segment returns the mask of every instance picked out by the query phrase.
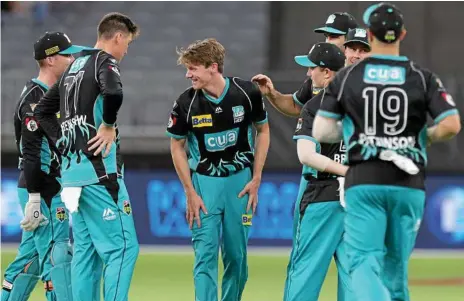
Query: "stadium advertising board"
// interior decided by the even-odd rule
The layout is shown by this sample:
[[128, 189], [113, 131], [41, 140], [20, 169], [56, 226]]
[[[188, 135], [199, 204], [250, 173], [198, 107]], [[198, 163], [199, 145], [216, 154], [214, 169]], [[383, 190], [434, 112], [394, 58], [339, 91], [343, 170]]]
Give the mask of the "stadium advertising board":
[[[133, 212], [140, 244], [190, 244], [191, 236], [185, 220], [185, 196], [181, 185], [174, 172], [135, 172], [127, 171], [126, 176], [126, 183], [131, 199]], [[429, 177], [426, 184], [427, 188], [427, 203], [416, 246], [418, 248], [464, 248], [464, 177]], [[294, 173], [273, 173], [264, 175], [261, 187], [259, 191], [259, 202], [257, 213], [252, 219], [252, 225], [250, 233], [250, 245], [271, 246], [290, 246], [293, 228], [293, 203], [297, 196], [300, 176]], [[2, 170], [1, 207], [1, 228], [2, 242], [20, 242], [21, 232], [19, 225], [22, 215], [18, 202], [16, 190], [18, 171], [8, 169]]]

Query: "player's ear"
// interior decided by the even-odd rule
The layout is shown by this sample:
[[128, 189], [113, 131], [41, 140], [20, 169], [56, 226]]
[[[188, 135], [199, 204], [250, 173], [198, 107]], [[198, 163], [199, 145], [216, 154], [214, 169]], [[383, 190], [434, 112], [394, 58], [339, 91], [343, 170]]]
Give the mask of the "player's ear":
[[402, 41], [405, 37], [407, 33], [407, 30], [404, 28], [403, 28], [400, 35], [399, 40]]
[[369, 44], [373, 44], [372, 43], [374, 39], [374, 37], [371, 31], [369, 30], [367, 30], [367, 32]]
[[217, 73], [219, 72], [218, 68], [218, 64], [216, 63], [212, 63], [210, 67], [213, 72]]
[[332, 74], [332, 71], [330, 69], [326, 68], [324, 68], [324, 78], [327, 79], [331, 78]]
[[117, 43], [115, 44], [120, 44], [122, 42], [123, 34], [123, 33], [119, 31], [115, 33], [114, 40]]
[[51, 66], [53, 66], [55, 61], [56, 57], [52, 56], [48, 57], [46, 57], [45, 60], [46, 64], [47, 64]]

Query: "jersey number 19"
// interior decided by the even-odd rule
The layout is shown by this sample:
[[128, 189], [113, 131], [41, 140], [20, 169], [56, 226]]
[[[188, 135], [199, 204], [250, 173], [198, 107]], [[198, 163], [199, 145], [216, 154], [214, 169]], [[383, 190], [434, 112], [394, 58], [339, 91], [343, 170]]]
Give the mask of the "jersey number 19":
[[[381, 89], [379, 96], [379, 88], [370, 86], [363, 89], [362, 94], [364, 101], [364, 128], [365, 134], [375, 136], [379, 127], [383, 126], [383, 135], [395, 136], [401, 134], [406, 129], [408, 114], [408, 95], [403, 89], [396, 87], [389, 87]], [[378, 124], [378, 117], [383, 120]]]

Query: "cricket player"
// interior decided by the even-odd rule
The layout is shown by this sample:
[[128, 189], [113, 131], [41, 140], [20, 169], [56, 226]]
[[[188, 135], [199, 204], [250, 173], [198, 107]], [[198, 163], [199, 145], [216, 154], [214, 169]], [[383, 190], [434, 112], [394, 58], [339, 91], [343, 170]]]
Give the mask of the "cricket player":
[[369, 44], [367, 36], [367, 31], [362, 28], [356, 28], [350, 30], [346, 36], [346, 39], [343, 45], [344, 47], [344, 52], [346, 59], [345, 66], [349, 66], [363, 59], [368, 55], [371, 50], [370, 44]]
[[[292, 94], [283, 94], [276, 90], [271, 80], [268, 76], [261, 74], [253, 76], [252, 81], [257, 82], [261, 86], [266, 85], [269, 92], [264, 95], [277, 110], [283, 114], [292, 117], [296, 117], [300, 116], [301, 110], [305, 103], [310, 100], [313, 96], [318, 94], [321, 89], [315, 88], [310, 77], [307, 78], [302, 85], [299, 90]], [[326, 38], [326, 42], [334, 44], [344, 51], [345, 36], [347, 35], [349, 30], [359, 27], [354, 17], [348, 13], [344, 12], [342, 13], [336, 12], [329, 16], [324, 26], [315, 29], [315, 33], [323, 33]]]
[[39, 76], [27, 82], [22, 92], [14, 114], [15, 139], [19, 155], [19, 164], [20, 174], [18, 184], [18, 195], [21, 207], [25, 216], [21, 223], [23, 231], [17, 257], [6, 269], [3, 284], [1, 301], [26, 301], [40, 278], [44, 282], [45, 294], [48, 301], [72, 301], [72, 294], [70, 277], [71, 267], [72, 251], [69, 240], [69, 216], [61, 197], [60, 162], [58, 152], [54, 146], [58, 133], [57, 115], [53, 115], [51, 119], [55, 126], [51, 136], [45, 136], [38, 126], [33, 114], [35, 108], [40, 99], [57, 80], [73, 60], [72, 54], [76, 53], [82, 50], [81, 46], [72, 45], [68, 37], [63, 32], [47, 32], [34, 43], [34, 57], [39, 66]]
[[72, 215], [73, 221], [74, 255], [72, 262], [73, 301], [100, 300], [100, 278], [104, 264], [104, 300], [120, 301], [128, 300], [128, 293], [133, 272], [139, 250], [129, 197], [123, 179], [123, 169], [119, 148], [119, 136], [116, 123], [117, 115], [123, 100], [123, 95], [119, 63], [127, 52], [129, 44], [137, 37], [139, 30], [130, 18], [120, 13], [112, 13], [105, 15], [98, 26], [98, 39], [94, 48], [83, 50], [57, 83], [46, 93], [35, 109], [35, 115], [40, 125], [46, 129], [55, 112], [60, 111], [61, 139], [56, 143], [62, 154], [62, 175], [63, 187], [62, 198]]
[[[319, 244], [309, 242], [326, 239], [332, 243], [331, 247], [335, 246], [337, 251], [336, 262], [338, 266], [340, 287], [339, 292], [339, 300], [350, 300], [349, 295], [346, 299], [344, 294], [350, 294], [351, 288], [347, 274], [347, 261], [341, 236], [343, 232], [343, 223], [340, 223], [342, 213], [334, 204], [319, 204], [315, 207], [320, 207], [320, 215], [328, 212], [326, 206], [332, 206], [333, 214], [339, 218], [334, 220], [329, 219], [320, 222], [331, 223], [332, 230], [339, 231], [340, 235], [331, 237], [327, 236], [323, 230], [317, 232], [317, 237], [315, 231], [299, 231], [300, 227], [304, 229], [303, 223], [312, 224], [318, 221], [314, 216], [319, 214], [313, 205], [311, 215], [304, 215], [308, 200], [307, 191], [313, 182], [308, 180], [318, 175], [313, 166], [303, 163], [302, 177], [300, 183], [299, 194], [296, 201], [294, 220], [294, 233], [293, 248], [287, 270], [287, 276], [284, 297], [290, 300], [298, 299], [301, 295], [310, 295], [317, 299], [326, 271], [324, 269], [311, 272], [301, 273], [300, 269], [307, 266], [307, 258], [315, 256], [313, 248]], [[360, 28], [349, 30], [347, 35], [343, 37], [343, 45], [338, 48], [345, 51], [346, 60], [342, 65], [350, 65], [364, 58], [370, 50], [366, 31]], [[296, 63], [309, 69], [307, 74], [313, 83], [313, 91], [322, 91], [333, 77], [324, 78], [324, 74], [317, 71], [324, 70], [327, 74], [334, 75], [339, 68], [335, 70], [324, 68], [314, 67], [307, 55], [295, 56]], [[310, 143], [307, 141], [311, 135], [312, 122], [321, 102], [319, 93], [315, 93], [312, 98], [320, 100], [311, 100], [311, 114], [303, 110], [297, 128], [301, 126], [304, 119], [313, 118], [306, 122], [311, 125], [306, 131], [307, 135], [299, 135], [295, 134], [294, 139], [298, 141], [300, 153], [313, 154], [314, 150], [310, 147], [303, 152], [301, 145]], [[326, 43], [314, 45], [313, 61], [319, 61], [320, 54], [317, 49], [331, 49], [333, 57], [338, 58], [338, 52], [334, 52], [334, 47], [328, 47]], [[340, 153], [333, 153], [322, 150], [326, 158], [336, 158], [340, 164], [344, 156], [345, 148], [343, 144], [339, 149]], [[270, 95], [270, 87], [267, 82], [255, 79], [264, 95]], [[329, 262], [335, 252], [324, 254], [320, 252], [319, 256], [326, 256], [325, 261]], [[331, 201], [338, 201], [338, 195]], [[314, 84], [314, 76], [319, 84]], [[310, 202], [321, 202], [317, 199]], [[321, 152], [320, 147], [316, 151]], [[302, 241], [307, 243], [302, 245]], [[320, 157], [316, 154], [315, 158]]]
[[[192, 43], [186, 48], [178, 51], [179, 56], [178, 63], [184, 65], [187, 69], [186, 77], [191, 80], [192, 86], [182, 93], [175, 102], [167, 128], [167, 134], [171, 139], [171, 152], [176, 171], [183, 185], [187, 199], [187, 219], [192, 232], [193, 247], [195, 255], [194, 273], [195, 301], [218, 301], [217, 277], [218, 273], [218, 251], [220, 244], [224, 268], [224, 274], [222, 284], [222, 301], [240, 301], [248, 277], [247, 256], [247, 243], [253, 215], [258, 202], [257, 195], [270, 141], [269, 127], [261, 93], [253, 83], [239, 78], [223, 76], [225, 53], [224, 47], [214, 39], [206, 39]], [[253, 140], [252, 125], [257, 131], [256, 144]], [[187, 156], [184, 146], [188, 140], [189, 155]], [[222, 240], [219, 238], [222, 229]]]
[[348, 261], [342, 239], [343, 231], [344, 211], [339, 200], [339, 183], [336, 177], [344, 177], [348, 166], [342, 165], [345, 156], [342, 142], [331, 144], [321, 144], [312, 137], [312, 124], [317, 111], [324, 100], [325, 88], [333, 78], [338, 70], [344, 67], [346, 58], [341, 49], [332, 43], [315, 43], [307, 56], [299, 56], [295, 58], [297, 63], [308, 68], [308, 72], [313, 82], [313, 86], [323, 90], [304, 105], [293, 137], [297, 142], [297, 150], [299, 161], [308, 169], [303, 178], [309, 183], [304, 188], [303, 196], [296, 201], [296, 214], [294, 218], [297, 222], [297, 227], [288, 268], [284, 297], [285, 301], [295, 301], [300, 300], [317, 301], [324, 280], [332, 258], [335, 257], [339, 276], [338, 301], [351, 300], [351, 283], [349, 278]]
[[[452, 139], [461, 129], [460, 119], [453, 100], [437, 76], [400, 54], [400, 42], [406, 35], [402, 14], [393, 4], [381, 3], [370, 7], [363, 16], [368, 29], [368, 36], [372, 51], [370, 57], [339, 72], [329, 86], [324, 100], [313, 124], [313, 137], [322, 142], [337, 142], [343, 136], [347, 150], [349, 167], [345, 180], [346, 201], [345, 240], [349, 258], [353, 290], [358, 301], [409, 300], [408, 285], [408, 263], [422, 218], [425, 202], [424, 179], [427, 160], [426, 151], [427, 144]], [[435, 125], [427, 128], [427, 112], [435, 121]], [[336, 120], [342, 120], [342, 127]]]

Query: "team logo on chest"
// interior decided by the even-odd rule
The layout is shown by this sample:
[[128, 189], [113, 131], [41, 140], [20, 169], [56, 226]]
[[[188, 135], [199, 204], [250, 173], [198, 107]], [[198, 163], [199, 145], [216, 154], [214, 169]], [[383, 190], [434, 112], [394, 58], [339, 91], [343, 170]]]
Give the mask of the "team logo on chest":
[[64, 207], [60, 207], [56, 208], [56, 217], [58, 221], [62, 222], [67, 219], [67, 215]]
[[125, 202], [124, 200], [123, 209], [125, 213], [125, 214], [130, 215], [132, 211], [131, 207], [130, 202], [126, 200]]
[[240, 105], [241, 106], [236, 106], [232, 107], [234, 122], [234, 123], [238, 123], [243, 121], [244, 120], [245, 112], [244, 107]]

